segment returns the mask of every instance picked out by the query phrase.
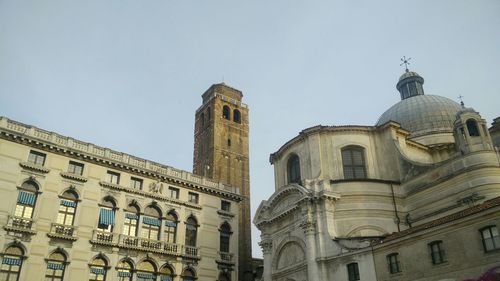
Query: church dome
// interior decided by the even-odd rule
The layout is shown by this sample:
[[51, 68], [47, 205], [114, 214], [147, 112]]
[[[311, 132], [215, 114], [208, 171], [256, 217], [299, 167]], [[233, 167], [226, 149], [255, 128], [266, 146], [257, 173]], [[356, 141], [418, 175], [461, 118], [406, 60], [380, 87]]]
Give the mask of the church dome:
[[458, 103], [450, 99], [444, 97], [433, 95], [416, 95], [402, 100], [394, 105], [381, 115], [377, 122], [377, 126], [392, 120], [399, 123], [405, 129], [411, 132], [410, 138], [420, 137], [418, 136], [440, 133], [452, 133], [457, 114], [462, 108]]
[[400, 93], [402, 100], [391, 107], [381, 115], [376, 124], [378, 126], [390, 121], [398, 122], [402, 127], [410, 132], [410, 138], [427, 145], [431, 145], [454, 142], [453, 135], [454, 122], [459, 111], [463, 109], [461, 105], [454, 101], [444, 97], [433, 95], [425, 95], [423, 88], [424, 79], [415, 72], [407, 70], [399, 79], [396, 87]]

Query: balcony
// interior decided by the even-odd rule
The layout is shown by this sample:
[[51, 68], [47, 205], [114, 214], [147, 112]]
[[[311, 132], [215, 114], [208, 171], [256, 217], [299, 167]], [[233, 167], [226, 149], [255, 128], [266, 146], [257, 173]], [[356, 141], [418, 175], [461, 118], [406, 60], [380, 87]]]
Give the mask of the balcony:
[[32, 219], [30, 218], [26, 218], [13, 216], [9, 216], [7, 225], [3, 228], [8, 231], [23, 233], [28, 234], [36, 234], [36, 232], [34, 229], [34, 223]]
[[180, 256], [181, 252], [181, 246], [177, 244], [173, 243], [164, 242], [156, 240], [148, 239], [134, 236], [120, 235], [119, 237], [118, 246], [124, 248], [134, 249], [143, 251], [148, 252], [152, 252], [176, 256]]
[[189, 246], [185, 245], [187, 246], [184, 246], [184, 256], [188, 258], [199, 259], [200, 259], [199, 255], [198, 254], [198, 249], [197, 247]]
[[47, 235], [52, 238], [66, 239], [67, 240], [75, 241], [77, 240], [76, 231], [76, 227], [71, 225], [65, 225], [56, 223], [52, 223], [50, 232]]
[[113, 233], [107, 232], [100, 230], [94, 230], [93, 235], [91, 241], [91, 243], [100, 245], [104, 245], [113, 246], [117, 245], [117, 235]]
[[233, 258], [234, 254], [225, 252], [218, 252], [219, 254], [219, 259], [216, 261], [219, 263], [231, 264], [235, 264], [235, 261], [234, 263]]

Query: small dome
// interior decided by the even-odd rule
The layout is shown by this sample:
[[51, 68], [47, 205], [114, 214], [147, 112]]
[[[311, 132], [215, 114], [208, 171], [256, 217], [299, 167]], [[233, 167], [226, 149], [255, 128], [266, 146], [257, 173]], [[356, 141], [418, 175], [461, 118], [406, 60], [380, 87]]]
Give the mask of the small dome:
[[423, 79], [418, 73], [412, 71], [408, 71], [404, 73], [400, 76], [400, 77], [398, 81], [399, 82], [407, 78], [414, 77], [419, 77]]
[[402, 127], [411, 133], [410, 138], [443, 133], [453, 133], [454, 123], [458, 112], [463, 109], [460, 104], [450, 99], [444, 97], [432, 95], [417, 95], [402, 100], [394, 105], [381, 115], [376, 124], [378, 126], [392, 120], [399, 123]]

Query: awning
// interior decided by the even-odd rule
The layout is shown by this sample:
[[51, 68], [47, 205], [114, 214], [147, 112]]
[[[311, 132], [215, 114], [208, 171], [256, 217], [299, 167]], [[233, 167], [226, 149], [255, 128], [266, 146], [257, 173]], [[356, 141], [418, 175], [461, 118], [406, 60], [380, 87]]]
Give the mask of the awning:
[[177, 225], [177, 223], [172, 221], [166, 221], [165, 224], [165, 226], [172, 227], [176, 227]]
[[68, 207], [71, 207], [75, 208], [76, 206], [76, 202], [67, 200], [61, 200], [61, 205]]
[[13, 265], [15, 265], [20, 266], [22, 262], [22, 260], [18, 258], [12, 258], [4, 257], [2, 260], [2, 264]]
[[125, 217], [129, 219], [133, 219], [137, 220], [138, 219], [138, 215], [136, 214], [131, 213], [127, 213], [126, 212]]
[[173, 281], [173, 278], [170, 276], [161, 276], [161, 277], [160, 281]]
[[100, 213], [99, 224], [102, 225], [114, 225], [115, 217], [115, 215], [114, 210], [110, 209], [101, 208]]
[[158, 219], [150, 217], [143, 217], [143, 223], [146, 224], [150, 225], [159, 226], [157, 227], [161, 226], [161, 221]]
[[23, 204], [32, 206], [34, 205], [36, 196], [35, 193], [20, 191], [19, 193], [17, 202]]
[[131, 274], [133, 273], [129, 272], [121, 271], [123, 272], [118, 272], [118, 277], [130, 277], [133, 275]]
[[153, 274], [149, 273], [138, 272], [137, 275], [137, 277], [145, 279], [153, 279], [155, 278]]
[[65, 265], [61, 263], [56, 263], [50, 262], [47, 264], [47, 268], [49, 269], [58, 270], [64, 270], [65, 266]]
[[105, 275], [106, 271], [104, 268], [101, 268], [91, 267], [90, 270], [91, 273], [98, 275]]

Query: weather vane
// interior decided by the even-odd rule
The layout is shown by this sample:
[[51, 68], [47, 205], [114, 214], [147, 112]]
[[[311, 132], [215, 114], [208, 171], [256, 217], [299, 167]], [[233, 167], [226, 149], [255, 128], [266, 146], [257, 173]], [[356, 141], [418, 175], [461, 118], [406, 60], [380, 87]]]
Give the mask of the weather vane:
[[464, 106], [463, 97], [465, 96], [459, 95], [458, 98], [460, 99], [460, 103], [463, 108]]
[[410, 65], [409, 59], [410, 60], [412, 59], [410, 58], [407, 59], [404, 55], [401, 59], [402, 63], [400, 65], [401, 67], [404, 63], [405, 67], [405, 71], [408, 72], [409, 72], [408, 65]]

